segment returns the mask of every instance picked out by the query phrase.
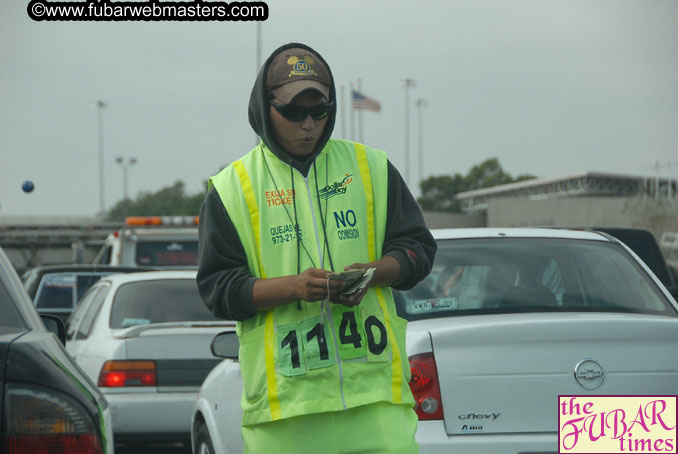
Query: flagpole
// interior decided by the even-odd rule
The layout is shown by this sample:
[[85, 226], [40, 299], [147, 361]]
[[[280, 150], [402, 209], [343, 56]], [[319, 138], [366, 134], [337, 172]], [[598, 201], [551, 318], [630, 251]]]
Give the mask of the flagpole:
[[423, 180], [423, 175], [424, 173], [423, 168], [424, 164], [423, 151], [423, 132], [422, 108], [427, 106], [427, 102], [423, 99], [419, 98], [416, 102], [416, 106], [418, 107], [418, 125], [419, 155], [419, 161], [418, 165], [419, 169], [419, 186], [421, 187]]
[[[358, 110], [358, 138], [359, 138], [358, 142], [363, 143], [364, 143], [363, 134], [363, 109]], [[361, 78], [357, 78], [357, 85], [358, 91], [362, 96], [363, 90], [362, 92], [362, 87]]]
[[402, 81], [402, 85], [405, 89], [405, 139], [404, 156], [405, 178], [405, 182], [408, 186], [410, 182], [409, 179], [409, 128], [409, 92], [410, 88], [415, 87], [416, 83], [414, 79], [410, 78], [407, 78]]
[[354, 85], [352, 81], [350, 84], [350, 94], [349, 96], [351, 101], [350, 128], [350, 140], [354, 141], [355, 139], [354, 128], [354, 105], [353, 101], [354, 95]]

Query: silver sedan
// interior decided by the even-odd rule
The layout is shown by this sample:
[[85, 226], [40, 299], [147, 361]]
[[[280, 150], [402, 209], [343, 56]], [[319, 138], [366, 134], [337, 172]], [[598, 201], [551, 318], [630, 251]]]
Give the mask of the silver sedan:
[[[547, 229], [452, 229], [433, 231], [439, 248], [431, 274], [410, 291], [396, 292], [397, 314], [408, 321], [407, 349], [411, 370], [410, 387], [414, 394], [419, 422], [416, 438], [423, 453], [512, 454], [523, 452], [557, 453], [558, 449], [558, 395], [678, 395], [678, 305], [666, 288], [628, 247], [608, 235], [593, 232]], [[206, 378], [193, 414], [193, 452], [220, 454], [242, 453], [243, 446], [239, 431], [241, 379], [237, 359], [237, 340], [232, 332], [220, 335], [216, 351], [227, 358]]]
[[200, 300], [195, 281], [195, 271], [158, 271], [107, 276], [98, 281], [85, 295], [67, 325], [67, 350], [85, 372], [101, 389], [111, 406], [116, 443], [186, 442], [189, 438], [191, 414], [202, 382], [212, 368], [219, 362], [210, 352], [210, 345], [215, 335], [223, 330], [234, 328], [234, 323], [216, 320]]

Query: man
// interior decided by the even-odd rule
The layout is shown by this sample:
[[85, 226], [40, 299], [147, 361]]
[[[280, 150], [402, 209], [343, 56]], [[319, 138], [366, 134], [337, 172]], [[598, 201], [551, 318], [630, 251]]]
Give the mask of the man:
[[[409, 367], [405, 346], [405, 321], [397, 316], [391, 288], [409, 289], [428, 274], [437, 248], [419, 208], [397, 171], [387, 160], [385, 153], [349, 141], [330, 139], [336, 116], [335, 85], [328, 65], [318, 53], [304, 44], [292, 43], [278, 48], [265, 62], [255, 82], [249, 103], [249, 122], [262, 141], [253, 150], [210, 179], [210, 188], [200, 212], [200, 264], [197, 281], [203, 300], [217, 317], [238, 320], [239, 356], [244, 386], [242, 398], [242, 432], [246, 452], [336, 453], [351, 452], [418, 453], [414, 436], [417, 420], [409, 387]], [[346, 295], [343, 280], [329, 279], [328, 272], [375, 268], [369, 287]]]

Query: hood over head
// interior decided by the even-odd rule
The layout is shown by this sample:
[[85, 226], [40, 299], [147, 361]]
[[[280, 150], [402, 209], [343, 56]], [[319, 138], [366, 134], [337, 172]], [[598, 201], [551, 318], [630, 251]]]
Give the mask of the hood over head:
[[[259, 135], [266, 146], [283, 161], [298, 169], [302, 174], [306, 175], [311, 164], [327, 143], [333, 131], [336, 118], [336, 94], [334, 80], [329, 66], [319, 53], [308, 46], [298, 43], [289, 43], [278, 48], [271, 54], [261, 67], [251, 92], [248, 111], [249, 122], [255, 132]], [[307, 89], [315, 89], [322, 93], [333, 105], [324, 130], [314, 150], [310, 155], [300, 159], [292, 156], [276, 143], [269, 111], [269, 91], [273, 92], [277, 98], [288, 104], [294, 97]]]

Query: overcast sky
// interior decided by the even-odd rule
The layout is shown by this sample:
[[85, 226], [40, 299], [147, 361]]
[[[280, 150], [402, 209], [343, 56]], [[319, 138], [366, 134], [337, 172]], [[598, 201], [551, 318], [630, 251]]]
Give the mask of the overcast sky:
[[[413, 192], [419, 194], [419, 136], [417, 98], [423, 100], [423, 176], [461, 173], [494, 156], [511, 175], [529, 173], [545, 178], [590, 171], [652, 176], [657, 160], [665, 177], [672, 162], [674, 176], [678, 177], [678, 0], [589, 0], [405, 1], [353, 0], [331, 1], [269, 0], [269, 19], [262, 23], [262, 59], [281, 44], [298, 40], [315, 48], [330, 63], [337, 86], [347, 86], [361, 78], [364, 93], [382, 103], [382, 113], [364, 112], [364, 142], [387, 151], [392, 162], [407, 176]], [[27, 0], [1, 0], [0, 5], [0, 220], [3, 215], [92, 215], [100, 210], [96, 99], [104, 100], [105, 204], [108, 209], [123, 197], [122, 167], [114, 162], [117, 155], [139, 159], [129, 172], [129, 192], [134, 198], [141, 191], [156, 191], [181, 179], [191, 194], [204, 190], [203, 180], [251, 149], [256, 139], [247, 121], [247, 105], [256, 70], [256, 22], [33, 22], [26, 13]], [[400, 82], [409, 77], [418, 83], [411, 91], [409, 165], [405, 161], [405, 91]], [[333, 135], [351, 138], [347, 115], [345, 128], [339, 118]], [[20, 190], [23, 180], [33, 180], [36, 189], [28, 195]]]

